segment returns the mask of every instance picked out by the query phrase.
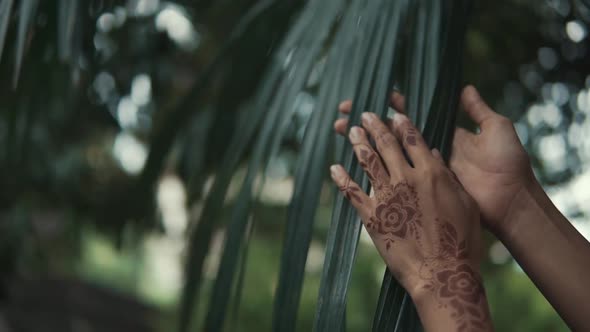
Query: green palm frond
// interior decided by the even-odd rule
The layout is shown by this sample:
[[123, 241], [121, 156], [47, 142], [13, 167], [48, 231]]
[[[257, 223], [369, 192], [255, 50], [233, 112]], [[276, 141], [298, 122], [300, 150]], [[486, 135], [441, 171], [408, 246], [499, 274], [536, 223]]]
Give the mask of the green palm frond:
[[13, 4], [13, 0], [5, 0], [0, 3], [0, 61], [2, 58], [2, 56], [8, 28], [9, 24], [10, 16]]
[[[372, 111], [384, 119], [387, 115], [390, 90], [396, 85], [407, 96], [407, 113], [423, 131], [428, 143], [449, 157], [461, 80], [463, 42], [470, 0], [439, 1], [435, 0], [309, 0], [303, 1], [261, 0], [244, 2], [241, 8], [249, 8], [186, 89], [167, 102], [147, 139], [150, 147], [142, 173], [130, 180], [134, 190], [132, 194], [124, 191], [123, 209], [128, 209], [122, 219], [146, 219], [155, 186], [176, 146], [199, 161], [185, 165], [190, 205], [203, 198], [203, 210], [189, 235], [185, 271], [185, 283], [179, 306], [179, 331], [223, 331], [239, 306], [249, 246], [256, 223], [253, 211], [258, 201], [257, 182], [284, 147], [294, 118], [301, 112], [300, 100], [308, 98], [311, 111], [295, 144], [298, 155], [295, 165], [293, 197], [289, 205], [285, 222], [281, 258], [272, 311], [272, 331], [296, 331], [305, 273], [305, 267], [328, 164], [332, 161], [333, 151], [337, 149], [337, 159], [366, 191], [370, 190], [368, 180], [356, 160], [348, 143], [334, 150], [332, 124], [337, 115], [336, 106], [342, 99], [354, 99], [349, 125], [359, 125], [361, 112]], [[356, 212], [339, 194], [333, 207], [314, 325], [315, 331], [343, 331], [346, 327], [347, 295], [362, 227]], [[93, 1], [61, 0], [52, 5], [57, 15], [57, 46], [54, 50], [60, 63], [71, 64], [79, 60], [86, 37], [84, 30], [96, 24], [87, 12], [102, 12], [115, 1]], [[16, 88], [33, 32], [38, 10], [48, 5], [40, 0], [0, 0], [0, 60], [7, 41], [14, 34], [14, 48], [13, 84]], [[373, 331], [418, 331], [420, 323], [411, 299], [386, 270], [373, 323]], [[229, 82], [233, 67], [247, 51], [265, 65], [252, 84], [253, 97], [230, 104], [225, 92], [211, 93], [220, 76]], [[208, 299], [203, 322], [194, 318], [198, 303], [205, 297], [202, 291], [204, 267], [215, 230], [222, 225], [222, 215], [227, 206], [231, 206], [219, 265]], [[201, 138], [209, 143], [215, 133], [209, 123], [224, 120], [219, 114], [229, 110], [238, 117], [226, 145], [209, 149], [191, 135], [182, 136], [202, 118]], [[260, 50], [244, 41], [258, 36], [258, 24], [278, 14], [284, 19], [273, 34], [267, 33]], [[236, 173], [242, 166], [246, 169], [236, 198], [228, 205], [228, 191]], [[224, 2], [204, 1], [179, 1], [195, 8], [223, 7]], [[208, 166], [214, 168], [214, 181], [208, 190], [203, 189]], [[213, 153], [218, 160], [211, 166], [203, 162]], [[239, 87], [241, 82], [225, 85]]]
[[[414, 75], [422, 78], [413, 82], [413, 76], [410, 77], [407, 89], [407, 112], [419, 123], [420, 116], [427, 119], [423, 133], [429, 145], [440, 150], [444, 158], [448, 160], [455, 124], [455, 115], [460, 94], [463, 46], [465, 36], [466, 24], [472, 1], [456, 1], [450, 6], [443, 8], [430, 2], [423, 2], [426, 7], [421, 10], [430, 10], [430, 17], [435, 18], [432, 23], [440, 22], [436, 18], [441, 16], [441, 8], [447, 19], [445, 27], [432, 27], [428, 35], [413, 35], [416, 40], [432, 38], [432, 32], [443, 40], [444, 52], [440, 61], [437, 54], [439, 50], [417, 42], [418, 47], [413, 50], [420, 54], [424, 51], [432, 53], [425, 57], [419, 56], [410, 57], [414, 62], [413, 71], [407, 75]], [[415, 331], [419, 326], [419, 320], [415, 309], [409, 296], [396, 281], [390, 272], [386, 269], [377, 308], [373, 323], [373, 331]], [[418, 9], [418, 17], [413, 21], [418, 25], [422, 25], [426, 22], [421, 17], [423, 12]], [[416, 31], [426, 31], [426, 26], [418, 26]], [[440, 66], [433, 64], [440, 62]]]
[[[355, 27], [356, 46], [350, 47], [356, 51], [351, 69], [356, 70], [350, 80], [357, 83], [350, 120], [350, 125], [360, 124], [360, 114], [366, 110], [370, 110], [382, 117], [387, 115], [388, 95], [395, 77], [396, 44], [398, 40], [407, 5], [406, 1], [385, 1], [378, 4], [373, 2], [359, 4], [359, 8], [352, 10], [350, 22], [361, 21], [360, 25]], [[349, 203], [340, 195], [337, 199], [333, 211], [332, 222], [328, 236], [326, 255], [314, 327], [315, 331], [338, 331], [344, 329], [346, 300], [346, 295], [356, 252], [357, 245], [361, 229], [357, 214]], [[362, 170], [354, 158], [350, 144], [346, 144], [342, 157], [343, 164], [355, 181], [368, 191], [368, 181]]]
[[13, 80], [13, 86], [16, 87], [19, 77], [25, 49], [25, 45], [27, 41], [28, 34], [34, 21], [38, 4], [38, 0], [22, 0], [19, 9], [19, 19], [17, 37], [15, 59], [15, 66]]
[[[211, 331], [221, 329], [230, 299], [233, 277], [237, 270], [238, 256], [252, 203], [252, 195], [254, 180], [257, 174], [269, 160], [269, 152], [273, 149], [272, 145], [280, 141], [284, 131], [277, 130], [282, 119], [280, 115], [286, 105], [293, 105], [296, 90], [285, 83], [276, 95], [282, 97], [291, 92], [290, 100], [275, 96], [275, 85], [285, 78], [286, 73], [282, 69], [282, 63], [272, 62], [263, 80], [266, 84], [260, 88], [248, 115], [248, 119], [234, 134], [221, 164], [222, 168], [217, 173], [216, 180], [206, 200], [200, 222], [192, 234], [189, 244], [189, 255], [186, 265], [186, 283], [181, 304], [180, 323], [180, 331], [186, 331], [190, 326], [195, 300], [198, 296], [203, 266], [210, 242], [215, 222], [219, 217], [231, 178], [248, 147], [247, 142], [251, 142], [258, 132], [250, 158], [247, 174], [238, 197], [225, 243], [223, 254], [211, 301], [210, 311], [205, 323]], [[237, 39], [253, 21], [270, 6], [279, 3], [273, 0], [263, 2], [264, 6], [254, 7], [238, 26], [233, 34]], [[283, 58], [292, 47], [292, 35], [298, 31], [294, 28], [291, 35], [286, 37], [285, 45], [276, 52]], [[173, 139], [175, 121], [171, 121], [171, 126], [161, 132]], [[146, 171], [144, 177], [153, 178], [144, 182], [155, 181], [155, 171]], [[178, 107], [179, 116], [184, 116], [186, 107]], [[161, 156], [152, 159], [157, 163], [161, 163]], [[227, 52], [232, 48], [228, 47], [221, 52]], [[307, 60], [308, 66], [312, 64], [311, 60]], [[202, 78], [203, 85], [208, 78]], [[195, 98], [194, 94], [189, 94], [190, 98]], [[169, 143], [164, 149], [170, 149]], [[153, 167], [159, 168], [162, 164]], [[159, 155], [160, 151], [153, 154]]]
[[[451, 127], [454, 123], [453, 108], [457, 103], [460, 80], [460, 57], [465, 17], [454, 20], [454, 16], [466, 15], [465, 2], [456, 1], [449, 7], [428, 0], [412, 3], [405, 1], [329, 1], [311, 0], [304, 7], [274, 56], [274, 60], [267, 70], [252, 108], [249, 112], [250, 119], [235, 133], [212, 190], [208, 196], [201, 219], [191, 238], [181, 319], [181, 332], [190, 326], [195, 296], [198, 292], [202, 269], [214, 224], [222, 207], [230, 178], [245, 151], [245, 142], [255, 141], [249, 157], [246, 175], [235, 203], [224, 243], [222, 258], [213, 287], [204, 326], [206, 331], [221, 331], [228, 318], [228, 310], [232, 297], [239, 297], [239, 291], [230, 285], [241, 284], [244, 255], [240, 253], [248, 246], [245, 236], [254, 200], [254, 181], [257, 175], [278, 152], [293, 114], [295, 101], [301, 92], [309, 91], [317, 96], [313, 113], [307, 124], [296, 169], [294, 194], [288, 212], [282, 257], [273, 313], [273, 331], [295, 331], [304, 272], [321, 185], [328, 161], [327, 153], [331, 143], [331, 125], [336, 115], [332, 107], [347, 96], [354, 96], [351, 124], [359, 123], [360, 113], [370, 109], [383, 117], [387, 115], [388, 93], [395, 82], [405, 80], [403, 87], [408, 93], [408, 113], [421, 126], [426, 126], [426, 134], [431, 144], [447, 154]], [[336, 201], [328, 237], [327, 250], [314, 327], [319, 331], [342, 330], [345, 325], [346, 296], [361, 228], [355, 210], [340, 196]], [[387, 272], [373, 329], [415, 330], [420, 324], [410, 298]], [[342, 162], [356, 180], [368, 191], [368, 181], [353, 156], [350, 145], [345, 145], [342, 155]], [[405, 41], [408, 46], [404, 59], [398, 50]], [[314, 71], [319, 71], [319, 79], [310, 85], [309, 81]], [[446, 51], [441, 61], [441, 44]]]

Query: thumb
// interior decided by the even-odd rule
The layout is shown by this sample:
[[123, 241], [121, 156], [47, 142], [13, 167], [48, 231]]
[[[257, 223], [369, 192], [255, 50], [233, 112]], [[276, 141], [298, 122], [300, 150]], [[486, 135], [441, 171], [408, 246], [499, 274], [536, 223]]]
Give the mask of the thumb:
[[463, 91], [461, 98], [461, 104], [463, 109], [475, 123], [481, 127], [484, 122], [496, 114], [485, 102], [481, 97], [476, 88], [470, 85], [466, 87]]

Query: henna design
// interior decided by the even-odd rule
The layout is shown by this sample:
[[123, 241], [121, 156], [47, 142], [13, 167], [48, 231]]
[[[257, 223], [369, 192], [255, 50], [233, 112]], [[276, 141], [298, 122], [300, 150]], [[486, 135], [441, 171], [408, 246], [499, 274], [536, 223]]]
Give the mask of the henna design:
[[382, 132], [381, 134], [380, 132], [376, 138], [384, 147], [390, 147], [397, 143], [396, 139], [391, 133], [387, 132]]
[[418, 240], [420, 237], [418, 226], [421, 226], [420, 218], [421, 214], [418, 203], [418, 198], [416, 192], [412, 186], [405, 182], [401, 182], [394, 186], [390, 185], [383, 186], [376, 193], [378, 203], [373, 215], [367, 224], [367, 229], [380, 235], [384, 238], [387, 251], [395, 241], [395, 237], [404, 239], [409, 234]]
[[360, 191], [361, 191], [359, 187], [355, 186], [350, 186], [351, 179], [347, 178], [345, 185], [339, 187], [339, 189], [347, 199], [356, 201], [357, 203], [362, 204], [362, 200], [359, 196]]
[[410, 128], [406, 130], [405, 143], [411, 146], [416, 146], [417, 142], [416, 136], [417, 134], [416, 130], [414, 128]]
[[381, 161], [379, 157], [371, 148], [363, 144], [360, 146], [359, 157], [359, 163], [366, 171], [367, 176], [368, 176], [375, 189], [379, 189], [383, 184], [388, 177], [384, 170], [382, 166], [380, 165]]
[[452, 317], [458, 322], [457, 331], [464, 331], [483, 330], [490, 319], [488, 312], [481, 309], [481, 303], [486, 301], [485, 291], [480, 276], [468, 263], [468, 253], [465, 240], [459, 242], [457, 232], [454, 226], [447, 221], [435, 219], [438, 228], [439, 244], [433, 256], [426, 259], [422, 265], [420, 272], [420, 277], [427, 281], [423, 289], [431, 291], [438, 300], [441, 308], [449, 308], [452, 312]]

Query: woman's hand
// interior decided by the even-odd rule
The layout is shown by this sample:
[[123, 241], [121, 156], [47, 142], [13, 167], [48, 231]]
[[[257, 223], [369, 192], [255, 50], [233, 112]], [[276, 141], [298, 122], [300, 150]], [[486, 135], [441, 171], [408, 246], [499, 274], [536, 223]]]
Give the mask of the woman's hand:
[[[360, 164], [367, 173], [374, 191], [374, 197], [367, 196], [341, 166], [332, 166], [331, 171], [333, 180], [357, 210], [367, 230], [388, 267], [416, 302], [420, 315], [427, 330], [454, 331], [491, 330], [487, 301], [479, 272], [481, 237], [478, 207], [453, 174], [445, 165], [439, 153], [435, 150], [431, 152], [419, 132], [404, 115], [397, 114], [387, 127], [374, 113], [364, 113], [362, 117], [363, 128], [353, 127], [348, 135]], [[376, 141], [376, 152], [370, 145], [366, 132]], [[411, 160], [411, 165], [403, 154], [403, 148]]]
[[[480, 133], [474, 134], [462, 128], [456, 128], [450, 164], [450, 168], [457, 176], [467, 192], [474, 198], [480, 208], [483, 222], [496, 234], [510, 232], [513, 225], [506, 218], [511, 212], [512, 204], [519, 193], [537, 185], [533, 174], [528, 156], [520, 142], [513, 125], [510, 120], [494, 112], [482, 99], [476, 89], [472, 86], [468, 86], [464, 90], [461, 97], [461, 107], [480, 128]], [[391, 105], [397, 110], [404, 113], [405, 105], [404, 97], [398, 93], [393, 93], [391, 99]], [[336, 121], [334, 126], [337, 132], [344, 135], [349, 121], [344, 118]], [[339, 111], [344, 114], [349, 114], [352, 105], [351, 101], [345, 101], [339, 106]], [[393, 131], [393, 121], [387, 121], [388, 128]]]
[[477, 202], [481, 210], [483, 219], [490, 230], [497, 234], [508, 231], [513, 225], [507, 218], [518, 194], [534, 186], [536, 182], [528, 156], [519, 139], [512, 123], [509, 119], [494, 112], [482, 99], [474, 87], [469, 86], [464, 89], [461, 99], [462, 108], [480, 128], [480, 133], [474, 134], [461, 128], [456, 129], [450, 164], [451, 169], [455, 172], [469, 193]]

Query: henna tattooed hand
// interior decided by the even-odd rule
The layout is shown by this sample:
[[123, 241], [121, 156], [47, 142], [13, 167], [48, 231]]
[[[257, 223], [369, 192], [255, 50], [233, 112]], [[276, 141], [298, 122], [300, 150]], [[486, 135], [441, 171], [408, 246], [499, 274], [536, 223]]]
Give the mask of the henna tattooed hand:
[[[417, 304], [422, 318], [444, 311], [448, 330], [459, 331], [487, 330], [491, 327], [483, 285], [478, 271], [481, 236], [478, 207], [453, 174], [445, 165], [439, 153], [428, 148], [419, 132], [405, 115], [397, 114], [389, 124], [389, 129], [374, 113], [364, 113], [362, 117], [363, 128], [351, 127], [349, 138], [359, 162], [369, 177], [375, 194], [371, 197], [366, 195], [340, 165], [331, 167], [332, 178], [358, 212], [376, 247], [391, 271], [412, 296]], [[376, 143], [376, 151], [372, 148], [367, 137], [367, 131]], [[411, 165], [404, 155], [403, 149], [411, 160]], [[440, 326], [435, 329], [441, 332]]]
[[[482, 219], [491, 231], [495, 233], [506, 231], [511, 225], [505, 220], [514, 199], [519, 192], [533, 185], [536, 181], [533, 174], [528, 156], [521, 144], [513, 125], [510, 120], [494, 112], [482, 99], [474, 87], [469, 86], [464, 89], [461, 99], [462, 108], [481, 129], [480, 134], [474, 134], [462, 128], [456, 128], [453, 144], [453, 151], [450, 162], [450, 168], [458, 177], [467, 192], [475, 199], [481, 211]], [[404, 97], [398, 93], [393, 93], [391, 97], [391, 106], [403, 113], [405, 106]], [[336, 121], [334, 125], [337, 132], [344, 135], [349, 121], [344, 118]], [[339, 106], [339, 111], [344, 114], [349, 114], [353, 102], [345, 101]], [[393, 131], [393, 122], [389, 119], [385, 124]]]

